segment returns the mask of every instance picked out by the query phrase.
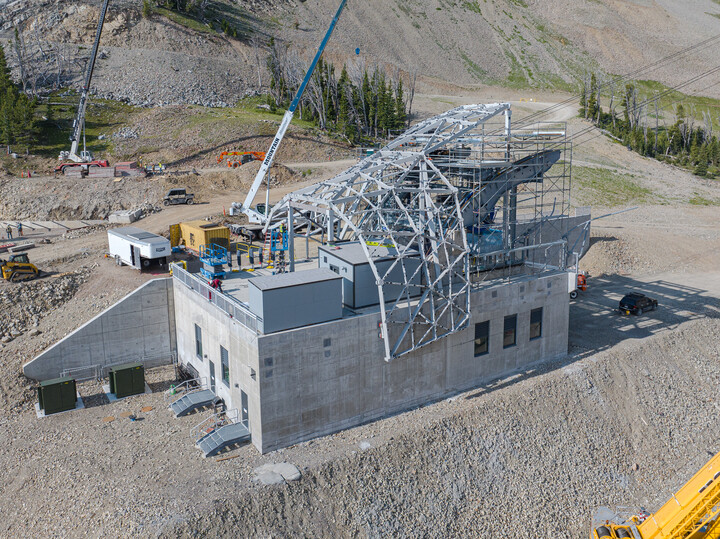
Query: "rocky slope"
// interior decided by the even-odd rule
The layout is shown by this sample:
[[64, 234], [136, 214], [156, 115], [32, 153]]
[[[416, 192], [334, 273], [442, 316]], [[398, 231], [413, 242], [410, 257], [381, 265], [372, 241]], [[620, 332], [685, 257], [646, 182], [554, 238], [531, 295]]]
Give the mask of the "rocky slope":
[[[513, 87], [568, 87], [586, 70], [599, 68], [617, 74], [629, 72], [718, 33], [720, 29], [720, 6], [712, 0], [678, 3], [671, 0], [582, 0], [569, 6], [561, 0], [496, 0], [451, 2], [447, 0], [369, 0], [365, 2], [349, 2], [326, 53], [336, 63], [348, 62], [355, 70], [378, 64], [392, 71], [419, 75], [420, 87], [431, 92], [449, 85], [500, 84]], [[269, 83], [263, 67], [267, 51], [253, 47], [249, 40], [253, 34], [265, 43], [271, 35], [310, 56], [338, 5], [336, 0], [269, 0], [237, 3], [227, 0], [213, 2], [240, 27], [242, 39], [233, 39], [197, 26], [194, 30], [157, 15], [145, 20], [140, 13], [141, 1], [124, 0], [112, 4], [101, 44], [102, 52], [93, 86], [100, 95], [144, 105], [188, 103], [223, 107]], [[36, 69], [58, 50], [66, 59], [57, 76], [50, 72], [43, 84], [78, 85], [87, 52], [95, 31], [98, 1], [32, 0], [21, 2], [3, 0], [5, 13], [0, 16], [0, 37], [11, 38], [14, 24], [22, 28], [27, 50], [36, 55]], [[717, 43], [695, 49], [679, 60], [642, 74], [642, 78], [658, 80], [669, 85], [682, 82], [710, 66]], [[702, 80], [689, 91], [705, 89], [708, 84]], [[12, 65], [17, 69], [17, 54], [9, 54]], [[709, 93], [720, 91], [715, 87], [706, 89]], [[44, 44], [42, 55], [37, 45]]]

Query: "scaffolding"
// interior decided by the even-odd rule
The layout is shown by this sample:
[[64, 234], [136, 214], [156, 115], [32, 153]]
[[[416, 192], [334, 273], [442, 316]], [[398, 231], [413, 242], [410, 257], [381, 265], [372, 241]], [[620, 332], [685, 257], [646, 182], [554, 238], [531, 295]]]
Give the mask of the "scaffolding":
[[[463, 106], [418, 123], [388, 145], [332, 179], [291, 193], [272, 209], [268, 227], [287, 225], [291, 251], [295, 234], [329, 243], [358, 240], [374, 274], [380, 299], [381, 332], [388, 361], [464, 329], [470, 322], [470, 290], [521, 274], [537, 274], [547, 271], [564, 271], [567, 261], [567, 218], [570, 212], [571, 148], [564, 124], [537, 123], [513, 130], [509, 103]], [[373, 263], [372, 246], [383, 246], [392, 251], [394, 262], [381, 270]]]

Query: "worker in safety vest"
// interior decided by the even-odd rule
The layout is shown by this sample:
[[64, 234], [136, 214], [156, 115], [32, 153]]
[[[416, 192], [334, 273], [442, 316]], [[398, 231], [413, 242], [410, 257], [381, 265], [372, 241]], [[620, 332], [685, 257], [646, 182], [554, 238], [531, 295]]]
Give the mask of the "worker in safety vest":
[[577, 280], [577, 287], [579, 290], [586, 291], [587, 289], [587, 277], [586, 275], [583, 271], [582, 273], [578, 273]]

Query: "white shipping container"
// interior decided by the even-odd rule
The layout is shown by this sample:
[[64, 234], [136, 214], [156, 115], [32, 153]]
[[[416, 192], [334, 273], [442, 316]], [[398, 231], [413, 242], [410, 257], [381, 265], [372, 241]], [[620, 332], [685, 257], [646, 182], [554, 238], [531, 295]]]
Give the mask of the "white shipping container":
[[125, 227], [108, 230], [109, 253], [120, 263], [128, 265], [138, 269], [148, 268], [153, 265], [163, 264], [167, 263], [167, 258], [171, 253], [170, 241], [163, 237], [135, 227]]

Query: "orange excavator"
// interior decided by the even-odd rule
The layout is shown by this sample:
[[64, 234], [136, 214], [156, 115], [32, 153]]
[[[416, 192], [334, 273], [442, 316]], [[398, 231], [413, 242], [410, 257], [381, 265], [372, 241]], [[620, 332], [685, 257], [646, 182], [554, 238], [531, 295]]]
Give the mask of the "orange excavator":
[[[227, 164], [229, 168], [237, 168], [237, 167], [254, 160], [260, 161], [264, 161], [266, 156], [265, 152], [261, 152], [247, 151], [243, 152], [239, 151], [223, 151], [217, 158], [218, 165], [228, 156]], [[230, 159], [231, 156], [236, 157], [236, 159]]]

